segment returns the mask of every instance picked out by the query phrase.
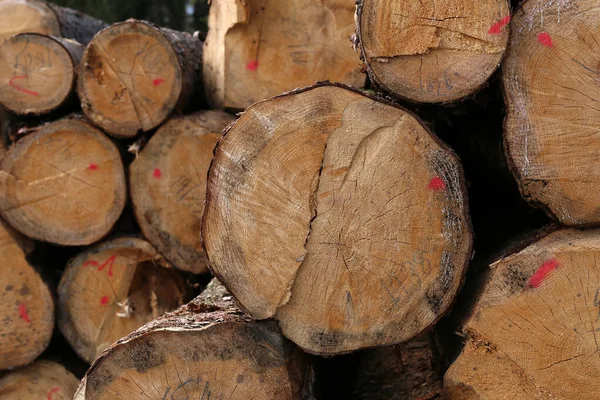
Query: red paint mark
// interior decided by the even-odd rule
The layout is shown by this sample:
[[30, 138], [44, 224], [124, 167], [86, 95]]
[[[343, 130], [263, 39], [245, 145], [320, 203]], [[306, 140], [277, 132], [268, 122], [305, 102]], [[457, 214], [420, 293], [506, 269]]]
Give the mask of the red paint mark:
[[19, 306], [19, 312], [20, 318], [24, 320], [25, 322], [30, 323], [31, 321], [29, 317], [27, 308], [25, 304], [24, 303], [20, 303]]
[[15, 80], [26, 79], [26, 76], [22, 75], [24, 76], [16, 76], [10, 79], [8, 83], [12, 87], [27, 94], [34, 96], [39, 96], [39, 93], [34, 91], [29, 90], [25, 88], [21, 87], [14, 83]]
[[557, 259], [552, 259], [543, 263], [541, 267], [533, 274], [529, 281], [529, 285], [535, 288], [539, 287], [542, 282], [547, 276], [550, 272], [559, 267], [559, 263]]
[[83, 265], [84, 267], [87, 266], [96, 266], [98, 267], [98, 271], [103, 271], [106, 266], [108, 266], [108, 276], [113, 276], [113, 267], [116, 257], [114, 254], [107, 259], [104, 263], [100, 264], [97, 261], [91, 260], [86, 261]]
[[48, 394], [47, 396], [47, 400], [52, 400], [52, 395], [57, 392], [61, 390], [61, 388], [60, 387], [56, 387], [52, 389], [51, 389]]
[[94, 171], [98, 169], [98, 166], [96, 164], [92, 163], [91, 163], [88, 168], [90, 170]]
[[155, 168], [153, 172], [153, 177], [157, 179], [161, 178], [162, 174], [161, 170], [159, 168]]
[[246, 67], [248, 70], [253, 71], [257, 70], [259, 62], [257, 61], [259, 60], [253, 60], [249, 62], [248, 63]]
[[108, 296], [103, 296], [100, 300], [101, 305], [107, 305], [109, 301], [109, 300]]
[[161, 78], [157, 78], [152, 81], [152, 83], [154, 86], [158, 86], [165, 81], [165, 80]]
[[549, 47], [553, 47], [553, 44], [551, 36], [548, 33], [544, 32], [543, 32], [538, 35], [538, 41], [543, 45]]
[[488, 31], [489, 34], [499, 34], [502, 32], [502, 28], [506, 26], [510, 21], [511, 17], [510, 16], [506, 16], [491, 26], [489, 30]]
[[447, 187], [446, 186], [443, 180], [439, 177], [434, 177], [430, 182], [428, 186], [429, 189], [436, 190], [436, 191], [445, 189]]

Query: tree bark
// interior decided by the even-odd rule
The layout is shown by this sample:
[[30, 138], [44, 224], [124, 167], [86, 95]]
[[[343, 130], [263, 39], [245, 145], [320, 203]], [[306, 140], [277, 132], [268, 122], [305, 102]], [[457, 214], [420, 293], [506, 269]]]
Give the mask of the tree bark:
[[418, 102], [439, 103], [457, 100], [475, 93], [488, 79], [497, 68], [504, 55], [509, 34], [510, 6], [507, 0], [448, 0], [433, 2], [406, 0], [392, 2], [385, 0], [358, 0], [357, 4], [355, 45], [359, 50], [370, 79], [377, 88], [395, 96]]
[[31, 114], [36, 115], [47, 114], [63, 106], [75, 97], [74, 91], [77, 74], [76, 70], [82, 55], [84, 47], [75, 41], [38, 34], [28, 34], [18, 35], [7, 40], [0, 46], [0, 103], [7, 109], [16, 114], [25, 115]]
[[251, 106], [220, 140], [210, 169], [202, 234], [211, 269], [253, 316], [259, 319], [274, 317], [279, 320], [284, 335], [309, 352], [324, 355], [339, 354], [366, 347], [394, 344], [411, 339], [435, 323], [451, 305], [461, 284], [471, 252], [471, 231], [461, 165], [455, 155], [408, 112], [343, 86], [325, 83], [286, 94]]
[[109, 232], [124, 208], [126, 193], [124, 170], [120, 155], [115, 145], [101, 132], [82, 119], [74, 117], [60, 120], [43, 126], [19, 140], [9, 150], [0, 165], [0, 214], [15, 228], [31, 238], [63, 245], [87, 245], [99, 240]]
[[504, 399], [509, 398], [527, 400], [555, 398], [559, 399], [597, 398], [598, 388], [596, 372], [600, 366], [596, 333], [599, 329], [600, 283], [600, 270], [596, 262], [600, 249], [600, 230], [585, 231], [566, 229], [551, 234], [520, 251], [493, 263], [480, 296], [463, 327], [466, 339], [463, 351], [447, 372], [444, 379], [449, 399]]
[[1, 0], [0, 5], [0, 42], [20, 33], [37, 33], [70, 39], [86, 45], [95, 34], [107, 25], [103, 22], [74, 10], [56, 5], [51, 2], [32, 0]]
[[207, 272], [208, 268], [199, 233], [206, 191], [206, 177], [216, 143], [225, 127], [235, 119], [231, 115], [218, 111], [206, 111], [188, 116], [173, 118], [157, 131], [130, 167], [130, 189], [133, 206], [137, 220], [145, 237], [170, 261], [179, 269], [197, 274]]
[[61, 365], [54, 362], [40, 360], [26, 367], [10, 373], [0, 378], [0, 397], [4, 400], [45, 399], [51, 400], [66, 399], [71, 399], [76, 390], [79, 380]]
[[214, 279], [202, 294], [190, 303], [172, 313], [150, 323], [112, 346], [96, 360], [85, 376], [75, 396], [75, 400], [109, 399], [115, 396], [134, 398], [141, 396], [156, 398], [177, 398], [184, 395], [188, 398], [221, 399], [282, 399], [312, 399], [312, 370], [304, 354], [283, 338], [274, 322], [256, 322], [239, 310], [223, 287]]
[[[16, 368], [30, 363], [40, 355], [48, 345], [54, 328], [54, 304], [48, 287], [26, 259], [26, 254], [32, 250], [33, 244], [13, 230], [4, 222], [0, 220], [0, 253], [2, 257], [2, 273], [0, 279], [0, 322], [0, 370]], [[0, 398], [2, 393], [2, 383], [0, 383]]]
[[162, 123], [174, 112], [185, 108], [201, 84], [202, 42], [190, 34], [157, 27], [147, 22], [134, 20], [129, 20], [111, 26], [99, 33], [90, 43], [83, 55], [78, 83], [78, 92], [84, 113], [96, 124], [115, 137], [122, 138], [134, 137], [139, 131], [149, 131]]
[[244, 109], [256, 102], [296, 88], [312, 84], [316, 81], [330, 80], [360, 87], [366, 82], [348, 38], [353, 32], [354, 1], [345, 0], [297, 0], [285, 2], [278, 0], [223, 0], [212, 3], [209, 16], [209, 30], [205, 46], [204, 71], [206, 93], [210, 103], [214, 108]]

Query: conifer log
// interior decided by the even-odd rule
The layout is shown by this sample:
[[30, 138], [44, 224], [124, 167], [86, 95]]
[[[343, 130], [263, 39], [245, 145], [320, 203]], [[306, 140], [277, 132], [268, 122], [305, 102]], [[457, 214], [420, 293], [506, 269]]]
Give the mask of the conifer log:
[[37, 33], [75, 40], [80, 43], [87, 44], [95, 34], [106, 26], [104, 22], [69, 8], [59, 6], [51, 2], [32, 0], [0, 0], [0, 42], [20, 33]]
[[111, 26], [100, 32], [90, 43], [83, 55], [78, 83], [78, 92], [84, 113], [96, 124], [115, 137], [122, 138], [134, 137], [139, 131], [148, 131], [158, 126], [170, 116], [174, 110], [182, 110], [201, 84], [202, 42], [190, 34], [157, 27], [147, 22], [134, 20], [129, 20]]
[[597, 3], [589, 0], [554, 2], [528, 0], [522, 4], [511, 25], [512, 33], [508, 52], [503, 67], [503, 78], [507, 108], [505, 127], [506, 150], [522, 194], [528, 200], [542, 207], [551, 215], [565, 225], [600, 225], [600, 208], [597, 200], [600, 195], [600, 176], [598, 172], [596, 144], [600, 144], [596, 136], [597, 123], [600, 113], [597, 103], [600, 92], [597, 85], [600, 74], [600, 63], [595, 55], [600, 49], [596, 36]]
[[173, 118], [158, 130], [131, 165], [130, 170], [130, 190], [136, 218], [144, 235], [156, 248], [163, 255], [179, 269], [198, 274], [206, 272], [208, 268], [199, 233], [206, 191], [206, 176], [212, 159], [214, 147], [224, 128], [235, 119], [231, 115], [218, 111], [206, 111], [188, 116]]
[[344, 353], [360, 348], [398, 343], [412, 338], [435, 323], [450, 306], [461, 284], [471, 252], [471, 234], [462, 169], [456, 156], [408, 112], [341, 85], [323, 83], [252, 105], [229, 129], [219, 143], [210, 169], [202, 234], [211, 270], [253, 316], [259, 319], [274, 317], [279, 320], [283, 334], [309, 352], [324, 355]]
[[124, 208], [126, 193], [124, 170], [120, 155], [116, 147], [104, 134], [82, 119], [74, 117], [60, 120], [43, 126], [19, 140], [10, 149], [0, 164], [0, 214], [15, 228], [30, 238], [65, 245], [87, 245], [99, 240], [109, 232]]
[[134, 238], [121, 238], [99, 244], [87, 250], [70, 261], [61, 279], [58, 290], [58, 326], [65, 337], [79, 356], [91, 364], [102, 351], [121, 338], [129, 334], [148, 322], [180, 306], [189, 300], [190, 293], [182, 277], [166, 263], [150, 244], [142, 240]]
[[40, 360], [22, 369], [17, 370], [6, 375], [0, 378], [0, 397], [4, 400], [27, 400], [31, 399], [64, 400], [72, 399], [78, 385], [78, 379], [61, 365], [57, 363], [44, 360]]
[[21, 34], [7, 40], [0, 45], [0, 104], [14, 113], [23, 115], [32, 114], [36, 115], [45, 114], [55, 110], [66, 104], [68, 100], [73, 99], [76, 79], [76, 70], [82, 55], [84, 47], [76, 41], [37, 34]]
[[356, 16], [356, 41], [370, 79], [377, 87], [395, 96], [418, 102], [434, 103], [454, 101], [474, 93], [483, 85], [497, 68], [505, 52], [509, 34], [510, 6], [508, 0], [460, 0], [426, 1], [404, 0], [395, 1], [381, 0], [358, 0]]
[[279, 0], [223, 0], [212, 3], [208, 20], [209, 28], [204, 50], [204, 73], [206, 94], [211, 105], [216, 108], [244, 109], [256, 102], [299, 87], [310, 85], [317, 81], [331, 80], [362, 88], [365, 81], [358, 62], [349, 42], [354, 26], [353, 17], [355, 5], [353, 0], [296, 0], [283, 2]]
[[[2, 262], [2, 271], [0, 278], [0, 322], [0, 370], [16, 368], [30, 363], [42, 353], [48, 345], [54, 328], [54, 305], [49, 289], [38, 274], [26, 259], [26, 254], [33, 250], [33, 243], [16, 232], [4, 222], [0, 220], [0, 258]], [[0, 399], [2, 391], [0, 383]]]
[[567, 229], [552, 233], [524, 249], [492, 264], [481, 295], [462, 331], [468, 336], [462, 353], [446, 373], [444, 380], [449, 399], [515, 399], [519, 400], [564, 399], [597, 399], [600, 388], [597, 372], [600, 368], [600, 361], [597, 335], [600, 328], [600, 268], [596, 260], [600, 253], [600, 230], [583, 231]]
[[149, 323], [131, 335], [120, 340], [97, 359], [88, 371], [75, 395], [75, 400], [95, 400], [119, 398], [141, 398], [166, 399], [185, 398], [193, 399], [272, 400], [310, 399], [312, 392], [312, 369], [305, 356], [282, 336], [274, 321], [256, 322], [237, 308], [231, 297], [217, 281], [213, 280], [205, 291], [190, 303], [172, 313]]

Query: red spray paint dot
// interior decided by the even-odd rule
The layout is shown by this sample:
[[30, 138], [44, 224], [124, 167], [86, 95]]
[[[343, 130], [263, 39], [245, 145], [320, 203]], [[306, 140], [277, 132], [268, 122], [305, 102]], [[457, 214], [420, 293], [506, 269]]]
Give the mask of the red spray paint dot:
[[159, 168], [155, 168], [153, 172], [153, 177], [157, 179], [161, 178], [162, 177], [162, 173], [160, 169]]
[[248, 63], [246, 67], [248, 70], [253, 71], [257, 70], [259, 62], [257, 61], [259, 60], [253, 60], [249, 62]]
[[447, 187], [446, 186], [443, 180], [439, 177], [434, 177], [430, 182], [428, 186], [429, 189], [436, 190], [436, 191], [445, 189]]
[[543, 45], [549, 47], [553, 47], [553, 44], [551, 36], [548, 33], [544, 32], [543, 32], [538, 35], [538, 41]]
[[94, 171], [98, 169], [98, 166], [96, 164], [92, 163], [88, 166], [88, 168], [89, 170]]
[[559, 263], [557, 259], [552, 259], [543, 263], [541, 267], [533, 274], [529, 281], [529, 286], [536, 288], [540, 286], [540, 285], [550, 272], [559, 267]]
[[511, 17], [510, 16], [506, 16], [499, 21], [492, 25], [488, 31], [489, 34], [499, 34], [502, 32], [502, 28], [507, 25], [510, 21]]
[[61, 388], [60, 387], [56, 387], [52, 389], [51, 389], [48, 394], [47, 396], [47, 400], [52, 400], [52, 395], [57, 392], [61, 390]]
[[158, 86], [165, 81], [165, 80], [161, 78], [157, 78], [153, 80], [152, 83], [154, 86]]
[[100, 300], [100, 304], [103, 305], [103, 306], [108, 304], [109, 300], [108, 296], [103, 296]]
[[30, 323], [31, 321], [29, 317], [27, 308], [25, 304], [24, 303], [20, 303], [19, 306], [19, 314], [20, 318], [24, 320], [25, 322]]

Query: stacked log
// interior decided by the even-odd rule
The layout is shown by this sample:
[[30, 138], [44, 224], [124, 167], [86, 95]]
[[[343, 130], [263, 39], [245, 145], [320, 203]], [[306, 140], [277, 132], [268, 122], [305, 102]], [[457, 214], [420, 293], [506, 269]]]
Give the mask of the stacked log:
[[8, 400], [41, 399], [55, 400], [72, 398], [77, 388], [78, 380], [75, 376], [61, 365], [55, 362], [44, 360], [40, 360], [26, 367], [10, 373], [0, 379], [0, 398]]

